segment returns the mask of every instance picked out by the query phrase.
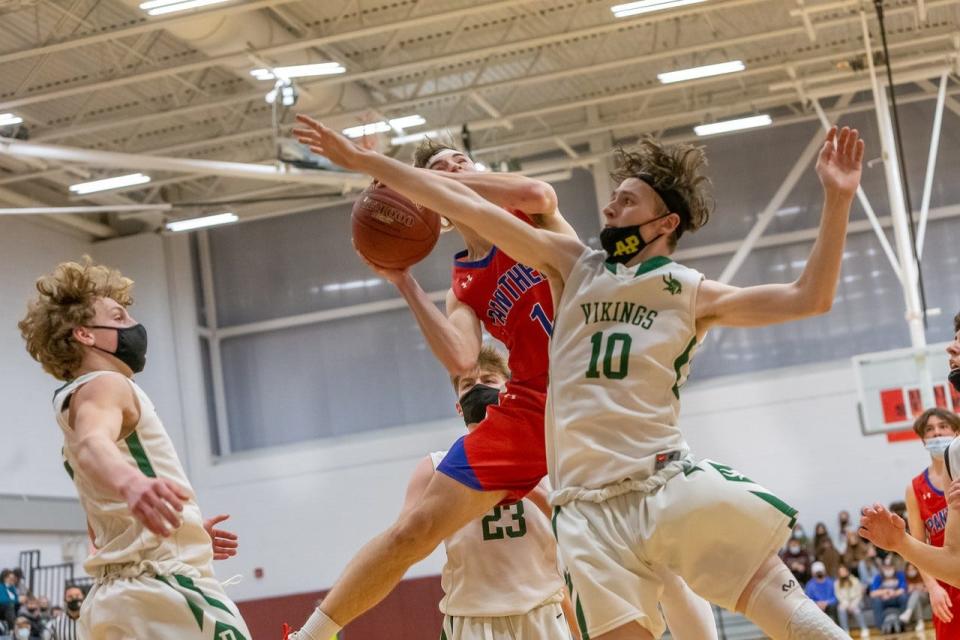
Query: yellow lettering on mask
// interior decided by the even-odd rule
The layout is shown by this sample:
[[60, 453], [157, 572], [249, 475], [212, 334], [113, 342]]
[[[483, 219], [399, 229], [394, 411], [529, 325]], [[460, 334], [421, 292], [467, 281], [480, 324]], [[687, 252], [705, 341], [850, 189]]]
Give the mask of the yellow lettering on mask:
[[615, 256], [628, 255], [633, 254], [638, 252], [640, 242], [638, 236], [631, 236], [621, 241], [616, 242], [616, 249], [614, 253]]

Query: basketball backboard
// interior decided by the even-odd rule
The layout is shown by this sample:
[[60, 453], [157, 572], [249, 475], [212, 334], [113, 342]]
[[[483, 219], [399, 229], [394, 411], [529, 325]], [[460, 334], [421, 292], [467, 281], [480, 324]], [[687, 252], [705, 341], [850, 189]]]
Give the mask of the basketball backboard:
[[858, 393], [863, 433], [868, 435], [910, 429], [916, 417], [928, 408], [939, 407], [960, 412], [960, 396], [947, 381], [949, 370], [948, 359], [945, 350], [947, 343], [941, 343], [916, 350], [911, 348], [857, 355], [852, 358], [854, 373]]

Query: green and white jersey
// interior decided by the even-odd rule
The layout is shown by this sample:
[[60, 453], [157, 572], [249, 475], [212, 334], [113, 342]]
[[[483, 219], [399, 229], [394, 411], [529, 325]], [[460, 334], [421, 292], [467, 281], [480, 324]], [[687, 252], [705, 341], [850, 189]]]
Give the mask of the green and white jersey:
[[[76, 485], [80, 501], [93, 533], [95, 550], [83, 566], [90, 575], [97, 576], [108, 570], [113, 573], [120, 571], [126, 578], [138, 574], [138, 568], [153, 573], [188, 572], [192, 575], [212, 576], [212, 543], [203, 526], [203, 520], [192, 488], [181, 465], [173, 445], [158, 416], [154, 406], [144, 391], [131, 380], [125, 378], [134, 390], [140, 408], [140, 419], [133, 432], [115, 444], [129, 464], [136, 467], [147, 477], [165, 478], [178, 483], [191, 497], [183, 506], [181, 526], [168, 537], [163, 538], [152, 533], [135, 518], [123, 498], [102, 491], [87, 477], [76, 462], [74, 453], [65, 442], [63, 450], [64, 466]], [[65, 434], [71, 429], [68, 423], [68, 401], [79, 387], [101, 375], [122, 375], [116, 372], [98, 371], [80, 376], [57, 391], [53, 401], [57, 422]]]
[[[441, 581], [444, 596], [440, 603], [440, 610], [448, 616], [485, 618], [523, 615], [546, 603], [562, 601], [563, 580], [558, 570], [556, 544], [548, 517], [528, 498], [514, 504], [494, 507], [486, 516], [471, 522], [444, 540], [447, 559], [442, 570]], [[434, 452], [431, 457], [435, 469], [447, 452]]]
[[631, 490], [650, 490], [643, 483], [655, 470], [690, 453], [678, 426], [680, 392], [696, 348], [695, 305], [702, 274], [660, 255], [633, 267], [605, 263], [606, 253], [587, 248], [572, 268], [556, 310], [550, 350], [550, 376], [546, 416], [546, 447], [550, 479], [555, 490], [550, 500], [558, 506], [577, 498], [598, 501]]

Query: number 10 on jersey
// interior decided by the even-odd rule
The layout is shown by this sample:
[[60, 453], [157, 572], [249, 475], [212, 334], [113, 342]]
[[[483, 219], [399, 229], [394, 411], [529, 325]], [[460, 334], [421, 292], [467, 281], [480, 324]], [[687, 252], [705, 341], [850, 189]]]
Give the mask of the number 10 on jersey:
[[598, 378], [602, 376], [609, 379], [619, 380], [627, 377], [629, 365], [629, 355], [632, 339], [628, 333], [615, 332], [608, 335], [603, 332], [597, 332], [591, 336], [592, 352], [589, 367], [586, 373], [586, 378]]

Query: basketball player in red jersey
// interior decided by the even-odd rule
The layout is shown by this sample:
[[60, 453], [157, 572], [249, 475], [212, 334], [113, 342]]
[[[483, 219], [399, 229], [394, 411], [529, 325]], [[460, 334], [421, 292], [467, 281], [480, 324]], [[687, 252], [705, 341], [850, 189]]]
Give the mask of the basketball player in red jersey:
[[[432, 351], [453, 376], [464, 375], [474, 369], [482, 346], [482, 327], [508, 347], [511, 378], [497, 405], [488, 406], [486, 417], [474, 431], [456, 441], [437, 468], [417, 506], [402, 513], [396, 523], [362, 548], [300, 631], [288, 636], [292, 640], [327, 640], [341, 628], [384, 598], [398, 583], [408, 568], [431, 553], [443, 540], [500, 504], [515, 503], [532, 490], [546, 474], [544, 427], [549, 338], [552, 331], [553, 306], [550, 288], [542, 274], [513, 260], [469, 228], [454, 224], [467, 246], [455, 258], [446, 316], [437, 308], [407, 270], [373, 269], [396, 286], [412, 310]], [[556, 195], [548, 183], [512, 174], [479, 172], [464, 152], [428, 142], [419, 148], [414, 163], [419, 167], [440, 171], [522, 220], [543, 229], [575, 237], [574, 231], [558, 212]], [[677, 578], [676, 587], [663, 596], [676, 608], [675, 621], [686, 620], [698, 627], [698, 638], [716, 637], [710, 607]]]
[[[956, 578], [960, 578], [957, 571], [960, 531], [955, 524], [948, 528], [948, 491], [951, 481], [946, 458], [948, 446], [960, 433], [960, 417], [945, 409], [936, 408], [925, 411], [915, 422], [914, 429], [931, 455], [932, 464], [912, 480], [906, 491], [906, 500], [910, 539], [904, 530], [903, 520], [878, 505], [864, 510], [860, 533], [879, 546], [895, 551], [917, 566], [929, 593], [937, 640], [953, 640], [960, 637], [960, 587]], [[954, 513], [959, 497], [954, 489], [950, 495]], [[954, 585], [937, 581], [931, 572], [938, 577], [951, 578]], [[950, 554], [942, 554], [946, 541], [953, 548]], [[933, 551], [940, 551], [939, 557]]]

